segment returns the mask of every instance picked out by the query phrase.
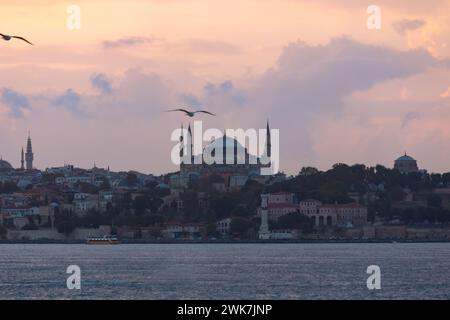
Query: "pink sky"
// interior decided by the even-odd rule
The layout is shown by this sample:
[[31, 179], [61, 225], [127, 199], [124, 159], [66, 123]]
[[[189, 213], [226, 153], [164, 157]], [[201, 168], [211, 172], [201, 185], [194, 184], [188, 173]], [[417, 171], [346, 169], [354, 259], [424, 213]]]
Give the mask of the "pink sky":
[[[0, 42], [0, 155], [15, 166], [19, 165], [20, 150], [31, 129], [37, 167], [41, 169], [71, 163], [81, 167], [110, 166], [114, 170], [135, 170], [157, 173], [177, 170], [170, 160], [170, 132], [183, 122], [186, 126], [189, 120], [179, 115], [162, 112], [182, 104], [191, 104], [207, 108], [218, 114], [217, 118], [202, 117], [205, 127], [230, 128], [263, 128], [268, 117], [273, 128], [279, 128], [281, 139], [281, 168], [288, 173], [297, 173], [302, 166], [314, 166], [325, 169], [338, 162], [392, 165], [394, 159], [405, 151], [417, 158], [421, 167], [438, 173], [450, 170], [450, 1], [380, 0], [382, 30], [367, 30], [366, 23], [368, 2], [353, 0], [334, 1], [256, 0], [232, 1], [206, 0], [137, 0], [131, 1], [81, 0], [65, 3], [61, 1], [35, 0], [23, 4], [10, 0], [3, 0], [0, 5], [0, 33], [22, 35], [37, 44], [33, 47], [19, 41]], [[81, 30], [69, 30], [66, 25], [68, 4], [78, 5], [81, 10]]]

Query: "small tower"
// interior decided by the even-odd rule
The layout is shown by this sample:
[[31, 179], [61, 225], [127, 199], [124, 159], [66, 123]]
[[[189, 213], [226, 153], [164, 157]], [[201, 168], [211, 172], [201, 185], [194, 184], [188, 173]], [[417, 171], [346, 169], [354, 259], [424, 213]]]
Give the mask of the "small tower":
[[261, 223], [259, 231], [259, 239], [262, 240], [269, 240], [270, 238], [270, 234], [268, 222], [268, 194], [261, 194]]
[[25, 156], [26, 164], [26, 170], [31, 170], [33, 169], [33, 165], [34, 155], [32, 149], [32, 145], [30, 133], [29, 132], [27, 143], [27, 147]]
[[22, 146], [21, 155], [21, 169], [22, 171], [25, 170], [25, 167], [24, 162], [25, 164], [24, 155], [24, 149]]

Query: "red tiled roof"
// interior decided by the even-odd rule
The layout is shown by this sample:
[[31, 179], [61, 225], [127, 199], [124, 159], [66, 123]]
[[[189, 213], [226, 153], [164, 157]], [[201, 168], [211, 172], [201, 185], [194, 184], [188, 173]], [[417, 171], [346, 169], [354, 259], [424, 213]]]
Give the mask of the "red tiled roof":
[[361, 208], [365, 207], [363, 206], [358, 203], [354, 202], [355, 203], [339, 204], [324, 204], [320, 207], [331, 208]]
[[297, 208], [297, 205], [290, 203], [269, 203], [268, 206], [268, 208]]

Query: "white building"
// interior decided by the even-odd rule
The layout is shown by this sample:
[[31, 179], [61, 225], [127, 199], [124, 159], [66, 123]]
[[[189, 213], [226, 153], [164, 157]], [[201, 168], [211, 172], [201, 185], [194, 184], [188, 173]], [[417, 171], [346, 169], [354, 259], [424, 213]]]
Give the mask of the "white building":
[[217, 221], [216, 226], [216, 230], [222, 235], [227, 235], [230, 233], [230, 229], [232, 218], [227, 218]]
[[75, 211], [77, 214], [84, 214], [88, 211], [93, 209], [98, 210], [99, 208], [99, 196], [94, 194], [82, 193], [76, 193], [74, 196], [73, 202]]
[[[271, 221], [277, 221], [280, 217], [290, 213], [298, 212], [299, 210], [298, 206], [295, 202], [295, 198], [294, 194], [285, 192], [279, 192], [275, 193], [267, 194], [267, 201], [268, 219]], [[262, 215], [261, 214], [261, 208], [258, 208], [258, 216]]]

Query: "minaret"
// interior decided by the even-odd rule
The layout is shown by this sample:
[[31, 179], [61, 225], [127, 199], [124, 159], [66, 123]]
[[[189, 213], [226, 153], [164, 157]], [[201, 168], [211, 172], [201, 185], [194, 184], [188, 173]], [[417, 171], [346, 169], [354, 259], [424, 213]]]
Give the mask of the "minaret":
[[21, 155], [21, 169], [22, 171], [25, 170], [24, 161], [25, 163], [24, 156], [24, 150], [22, 146]]
[[267, 119], [267, 123], [266, 144], [266, 152], [268, 157], [270, 158], [271, 156], [271, 136], [270, 131], [269, 122]]
[[226, 161], [227, 157], [226, 150], [227, 152], [226, 143], [226, 138], [227, 138], [226, 134], [226, 130], [225, 129], [222, 141], [222, 160], [221, 164], [227, 164]]
[[25, 156], [26, 164], [26, 170], [31, 170], [33, 169], [33, 165], [34, 155], [32, 149], [32, 144], [30, 134], [29, 132], [27, 143], [27, 147]]
[[181, 124], [181, 133], [179, 138], [180, 146], [180, 155], [181, 163], [183, 163], [184, 147], [184, 139], [183, 124]]
[[190, 158], [190, 164], [192, 164], [194, 163], [193, 146], [193, 140], [191, 128], [189, 123], [188, 130], [187, 143], [188, 151], [188, 155]]
[[269, 240], [270, 238], [270, 233], [268, 223], [268, 194], [261, 194], [261, 223], [259, 231], [259, 239], [262, 240]]

